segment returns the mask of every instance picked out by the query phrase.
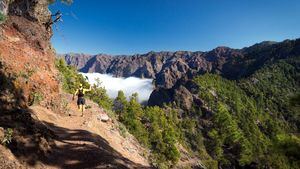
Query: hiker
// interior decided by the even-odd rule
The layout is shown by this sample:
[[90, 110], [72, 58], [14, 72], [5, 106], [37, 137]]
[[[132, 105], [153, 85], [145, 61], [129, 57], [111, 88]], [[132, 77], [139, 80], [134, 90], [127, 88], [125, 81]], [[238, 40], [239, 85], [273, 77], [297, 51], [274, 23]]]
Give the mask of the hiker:
[[76, 95], [78, 96], [77, 103], [79, 111], [81, 111], [82, 113], [81, 117], [83, 117], [83, 111], [85, 110], [85, 100], [84, 98], [85, 92], [91, 91], [91, 84], [89, 89], [84, 89], [82, 84], [80, 84], [78, 89], [76, 91], [74, 95], [73, 94], [73, 99], [74, 101], [74, 96]]

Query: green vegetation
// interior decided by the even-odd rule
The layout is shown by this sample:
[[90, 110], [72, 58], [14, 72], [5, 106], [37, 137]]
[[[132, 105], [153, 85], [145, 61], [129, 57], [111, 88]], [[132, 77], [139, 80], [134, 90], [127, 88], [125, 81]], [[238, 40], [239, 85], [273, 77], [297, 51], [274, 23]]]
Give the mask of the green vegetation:
[[100, 79], [96, 79], [96, 84], [93, 85], [92, 90], [92, 91], [87, 93], [87, 97], [88, 97], [93, 101], [102, 107], [107, 110], [111, 110], [112, 108], [112, 101], [107, 94], [105, 88], [101, 87], [101, 83]]
[[9, 128], [8, 128], [4, 130], [4, 137], [1, 141], [1, 144], [5, 146], [11, 143], [12, 142], [13, 134], [13, 129]]
[[140, 120], [143, 114], [142, 115], [143, 111], [141, 105], [138, 103], [136, 94], [132, 95], [134, 96], [131, 96], [130, 100], [128, 103], [128, 105], [126, 111], [121, 114], [119, 118], [132, 134], [136, 136], [136, 137], [142, 144], [147, 145], [148, 143], [147, 134], [146, 130]]
[[[198, 77], [195, 80], [200, 87], [199, 94], [200, 98], [204, 99], [206, 105], [213, 113], [212, 119], [213, 127], [208, 131], [208, 135], [211, 140], [208, 144], [208, 148], [211, 152], [212, 156], [216, 158], [220, 163], [222, 165], [232, 164], [237, 159], [240, 165], [246, 165], [253, 161], [258, 157], [257, 153], [264, 154], [265, 153], [265, 146], [269, 144], [268, 141], [261, 131], [256, 123], [271, 120], [268, 116], [263, 114], [260, 109], [257, 108], [253, 99], [249, 98], [234, 82], [223, 79], [217, 75], [206, 74]], [[234, 155], [234, 159], [229, 154], [225, 154], [225, 150]]]
[[[285, 60], [281, 60], [275, 64], [269, 65], [260, 70], [255, 73], [249, 78], [240, 81], [239, 86], [249, 95], [255, 99], [258, 105], [266, 110], [275, 117], [280, 118], [284, 118], [288, 122], [290, 127], [296, 130], [300, 128], [300, 109], [294, 109], [291, 105], [291, 99], [293, 99], [294, 95], [298, 93], [299, 96], [300, 91], [299, 87], [300, 81], [299, 68], [300, 70], [300, 58], [298, 57]], [[298, 99], [294, 99], [294, 103], [295, 101]]]
[[6, 20], [6, 16], [2, 13], [0, 11], [0, 25], [2, 23]]
[[[153, 166], [160, 168], [170, 168], [176, 164], [181, 156], [180, 153], [181, 149], [179, 149], [180, 145], [189, 151], [189, 155], [196, 155], [200, 158], [202, 163], [209, 168], [217, 168], [217, 162], [211, 158], [206, 151], [202, 134], [200, 130], [201, 127], [193, 117], [178, 118], [180, 110], [167, 105], [161, 108], [156, 106], [152, 107], [144, 107], [139, 104], [137, 94], [133, 94], [127, 101], [123, 91], [119, 91], [114, 103], [113, 109], [118, 115], [120, 123], [121, 122], [125, 125], [129, 132], [135, 136], [140, 143], [151, 150], [150, 160]], [[195, 154], [191, 151], [197, 152]]]
[[177, 162], [180, 156], [179, 150], [177, 149], [177, 145], [180, 131], [176, 131], [178, 130], [177, 126], [179, 122], [177, 118], [177, 112], [170, 110], [164, 109], [157, 107], [142, 107], [138, 102], [138, 94], [133, 94], [130, 98], [128, 102], [123, 92], [119, 91], [118, 95], [114, 102], [114, 108], [115, 112], [119, 115], [119, 119], [127, 128], [139, 141], [141, 143], [152, 150], [151, 158], [154, 165], [160, 168], [167, 168], [171, 166]]
[[171, 166], [177, 163], [179, 159], [180, 155], [179, 151], [177, 147], [179, 143], [180, 133], [179, 129], [177, 125], [179, 125], [179, 121], [177, 117], [178, 112], [174, 111], [170, 109], [164, 109], [157, 107], [146, 107], [144, 110], [144, 116], [143, 118], [146, 123], [148, 127], [148, 135], [150, 147], [153, 151], [153, 158], [159, 167], [163, 168], [163, 165]]
[[[77, 71], [74, 67], [67, 65], [63, 59], [57, 59], [56, 62], [56, 66], [60, 73], [60, 80], [62, 83], [62, 87], [67, 93], [74, 94], [75, 92], [78, 88], [81, 83], [85, 88], [89, 88], [89, 85], [85, 78], [80, 74]], [[99, 80], [96, 84], [92, 86], [92, 91], [86, 93], [87, 97], [104, 108], [110, 110], [112, 106], [112, 101], [108, 96], [105, 89], [99, 85], [101, 85], [101, 83]]]
[[128, 105], [128, 101], [127, 103], [126, 97], [123, 91], [118, 91], [118, 95], [115, 99], [113, 105], [113, 110], [120, 116], [122, 112], [126, 112]]
[[83, 84], [84, 88], [88, 86], [88, 84], [82, 75], [77, 72], [76, 68], [72, 67], [73, 66], [66, 65], [65, 61], [62, 59], [57, 59], [56, 62], [56, 66], [60, 73], [60, 79], [62, 86], [62, 87], [66, 92], [74, 94], [80, 84]]
[[260, 70], [251, 77], [237, 82], [226, 80], [217, 75], [207, 74], [198, 77], [194, 80], [199, 86], [199, 97], [204, 99], [207, 109], [212, 112], [212, 118], [207, 120], [212, 121], [212, 127], [205, 130], [210, 140], [206, 143], [206, 147], [214, 159], [217, 159], [221, 166], [230, 166], [235, 165], [235, 161], [238, 160], [238, 166], [244, 166], [254, 164], [259, 168], [268, 166], [274, 168], [297, 168], [299, 165], [299, 157], [297, 153], [299, 149], [299, 138], [291, 133], [296, 131], [289, 124], [282, 116], [286, 116], [288, 111], [289, 115], [287, 119], [293, 122], [299, 120], [292, 109], [289, 108], [289, 96], [300, 88], [296, 82], [296, 69], [287, 62], [281, 61], [271, 66], [268, 66]]
[[29, 97], [29, 106], [40, 104], [41, 100], [42, 102], [44, 98], [43, 97], [42, 93], [38, 92], [32, 92]]

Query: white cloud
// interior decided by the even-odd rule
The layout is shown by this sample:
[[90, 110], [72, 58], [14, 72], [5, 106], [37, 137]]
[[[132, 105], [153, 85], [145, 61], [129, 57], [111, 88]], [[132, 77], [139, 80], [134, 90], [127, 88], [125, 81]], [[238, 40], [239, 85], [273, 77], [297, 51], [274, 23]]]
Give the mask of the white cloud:
[[99, 78], [102, 83], [102, 87], [106, 89], [108, 94], [111, 98], [115, 98], [116, 97], [119, 90], [122, 90], [125, 94], [127, 98], [137, 91], [139, 98], [140, 102], [148, 100], [150, 95], [153, 90], [152, 79], [143, 79], [134, 77], [124, 78], [116, 78], [109, 74], [91, 73], [81, 73], [82, 75], [87, 77], [88, 81], [91, 85], [96, 83], [96, 79]]

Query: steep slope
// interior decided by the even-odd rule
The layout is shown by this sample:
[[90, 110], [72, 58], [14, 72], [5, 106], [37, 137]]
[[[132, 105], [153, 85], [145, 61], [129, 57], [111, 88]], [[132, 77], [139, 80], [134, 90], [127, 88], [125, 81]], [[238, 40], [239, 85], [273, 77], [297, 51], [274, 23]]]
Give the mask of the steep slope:
[[[273, 168], [298, 168], [300, 164], [300, 160], [298, 156], [297, 149], [300, 145], [300, 140], [297, 138], [298, 128], [294, 128], [295, 123], [284, 116], [284, 112], [291, 116], [296, 113], [288, 104], [291, 92], [299, 92], [299, 85], [295, 84], [294, 73], [289, 74], [285, 77], [281, 76], [282, 71], [279, 69], [272, 70], [264, 69], [264, 76], [260, 75], [255, 84], [270, 83], [262, 88], [267, 89], [284, 90], [288, 93], [281, 93], [279, 97], [276, 91], [268, 93], [261, 92], [262, 96], [269, 96], [266, 98], [258, 98], [246, 92], [239, 86], [240, 84], [223, 78], [217, 75], [207, 74], [197, 77], [194, 82], [199, 86], [198, 95], [202, 100], [202, 106], [193, 104], [200, 107], [201, 112], [200, 121], [202, 132], [206, 137], [206, 148], [214, 158], [218, 160], [220, 166], [232, 168], [234, 166], [246, 166], [258, 168], [265, 166]], [[275, 84], [262, 78], [273, 76], [269, 79], [275, 81], [281, 80], [281, 83], [287, 79], [293, 80], [287, 84], [293, 87], [285, 87], [281, 89], [278, 85], [286, 85], [284, 84]], [[247, 91], [256, 91], [252, 89], [259, 89], [254, 86]], [[254, 83], [245, 79], [243, 83]], [[285, 106], [283, 111], [279, 106]], [[278, 96], [275, 101], [273, 98], [276, 95]], [[282, 102], [278, 104], [276, 100]], [[292, 119], [296, 121], [297, 117]], [[290, 66], [288, 69], [293, 70]]]
[[299, 110], [294, 109], [291, 105], [291, 99], [300, 92], [300, 80], [299, 76], [300, 68], [300, 57], [299, 56], [295, 57], [292, 57], [288, 59], [283, 59], [278, 61], [273, 64], [269, 64], [260, 69], [254, 73], [249, 77], [245, 79], [238, 81], [238, 85], [249, 95], [253, 97], [257, 102], [257, 104], [264, 107], [264, 109], [277, 118], [282, 119], [289, 122], [290, 127], [291, 127], [296, 131], [300, 129], [300, 125]]
[[[48, 1], [38, 1], [34, 0], [24, 1], [19, 0], [11, 1], [5, 0], [1, 2], [1, 13], [6, 14], [5, 21], [0, 26], [0, 113], [0, 130], [1, 139], [5, 138], [12, 143], [6, 146], [10, 149], [0, 147], [4, 154], [10, 154], [7, 162], [0, 163], [2, 168], [15, 168], [14, 164], [24, 168], [28, 165], [33, 164], [38, 157], [44, 157], [48, 146], [51, 142], [51, 133], [37, 121], [31, 117], [31, 111], [27, 106], [40, 102], [40, 104], [50, 109], [59, 110], [59, 84], [56, 78], [57, 72], [54, 66], [55, 55], [50, 45], [51, 29], [46, 28], [45, 24], [51, 21], [50, 13], [48, 9], [44, 8]], [[30, 157], [30, 161], [22, 161], [24, 156]], [[10, 134], [6, 134], [11, 130]]]
[[[257, 44], [253, 46], [248, 48], [242, 49], [243, 55], [239, 57], [234, 57], [228, 61], [223, 64], [222, 68], [219, 68], [222, 77], [229, 79], [233, 79], [237, 80], [249, 77], [257, 71], [263, 68], [277, 63], [277, 62], [289, 60], [293, 62], [293, 65], [297, 71], [299, 67], [297, 63], [299, 59], [300, 53], [300, 40], [298, 39], [296, 40], [289, 40], [279, 43], [267, 43]], [[186, 93], [185, 96], [190, 95], [194, 92], [193, 89], [195, 85], [193, 84], [192, 80], [195, 76], [204, 74], [204, 72], [197, 72], [194, 74], [188, 74], [174, 81], [174, 85], [169, 86], [165, 87], [158, 86], [152, 93], [149, 100], [149, 105], [162, 105], [162, 103], [170, 103], [174, 101], [178, 103], [182, 102], [190, 105], [192, 101], [185, 101], [186, 97], [176, 97], [176, 93]], [[293, 87], [299, 87], [299, 83], [295, 83]], [[208, 73], [214, 73], [219, 74], [218, 71], [213, 71]], [[214, 63], [216, 64], [220, 61], [216, 60], [215, 59]], [[173, 73], [178, 71], [171, 70], [173, 71], [168, 71]], [[197, 97], [193, 100], [197, 103]], [[214, 53], [212, 56], [216, 56]], [[275, 72], [270, 72], [271, 74]]]
[[46, 106], [54, 108], [54, 104], [58, 107], [59, 100], [56, 99], [58, 94], [58, 80], [56, 79], [57, 73], [54, 66], [55, 53], [53, 51], [50, 44], [50, 39], [52, 35], [51, 29], [47, 28], [45, 24], [51, 21], [50, 13], [47, 8], [43, 7], [48, 3], [45, 1], [28, 1], [30, 7], [29, 9], [25, 8], [27, 6], [25, 2], [16, 0], [11, 2], [8, 9], [8, 15], [5, 23], [0, 26], [0, 58], [2, 63], [6, 65], [8, 71], [16, 76], [17, 87], [22, 88], [25, 99], [26, 102], [30, 102], [30, 97], [35, 93], [39, 93], [43, 95], [44, 99], [42, 104]]

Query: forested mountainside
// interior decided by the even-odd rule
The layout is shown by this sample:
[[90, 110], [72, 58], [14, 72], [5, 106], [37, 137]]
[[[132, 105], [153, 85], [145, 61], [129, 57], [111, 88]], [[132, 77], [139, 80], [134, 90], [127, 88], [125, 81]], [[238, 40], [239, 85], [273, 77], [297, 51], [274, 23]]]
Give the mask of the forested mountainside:
[[[117, 110], [120, 114], [120, 119], [138, 139], [142, 143], [148, 145], [157, 153], [160, 158], [175, 164], [182, 152], [176, 144], [180, 143], [201, 161], [202, 165], [208, 168], [238, 168], [242, 167], [251, 168], [299, 168], [299, 151], [300, 146], [299, 131], [299, 99], [300, 39], [296, 40], [287, 40], [279, 43], [269, 42], [260, 43], [240, 50], [220, 47], [208, 52], [151, 52], [145, 55], [125, 56], [110, 56], [104, 55], [88, 56], [87, 64], [80, 63], [84, 67], [77, 67], [82, 71], [106, 73], [111, 73], [117, 76], [133, 76], [154, 78], [156, 87], [150, 97], [148, 104], [145, 108], [129, 109], [127, 101], [123, 99], [122, 92], [117, 99], [124, 106]], [[81, 57], [74, 54], [63, 56], [67, 63], [76, 65], [74, 61], [81, 62]], [[175, 147], [169, 149], [161, 148], [165, 144]], [[165, 134], [167, 134], [170, 142], [166, 141]], [[93, 69], [85, 69], [88, 64]], [[146, 71], [138, 75], [141, 69]], [[128, 69], [132, 63], [132, 69]], [[153, 72], [149, 74], [145, 72]]]

